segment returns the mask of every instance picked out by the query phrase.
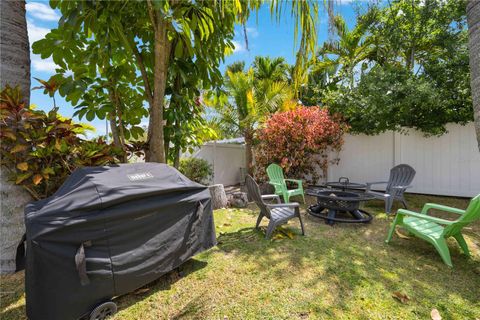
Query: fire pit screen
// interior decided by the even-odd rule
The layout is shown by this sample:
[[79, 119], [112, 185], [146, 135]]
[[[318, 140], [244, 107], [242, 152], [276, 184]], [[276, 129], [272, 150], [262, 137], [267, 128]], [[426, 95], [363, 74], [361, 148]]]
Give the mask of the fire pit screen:
[[317, 197], [317, 204], [311, 205], [308, 209], [309, 214], [326, 220], [326, 223], [332, 225], [336, 222], [359, 223], [369, 223], [372, 219], [371, 214], [361, 209], [359, 209], [361, 201], [366, 201], [372, 199], [373, 197], [364, 193], [343, 191], [327, 189], [310, 189], [306, 191], [306, 194]]

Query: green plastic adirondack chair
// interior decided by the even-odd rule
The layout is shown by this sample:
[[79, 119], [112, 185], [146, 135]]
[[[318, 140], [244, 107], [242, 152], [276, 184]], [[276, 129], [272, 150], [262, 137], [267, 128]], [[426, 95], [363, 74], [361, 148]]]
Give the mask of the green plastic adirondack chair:
[[[461, 233], [462, 228], [476, 220], [480, 220], [480, 194], [471, 200], [467, 209], [463, 210], [437, 204], [429, 203], [425, 204], [420, 214], [418, 213], [403, 209], [399, 209], [390, 229], [386, 242], [389, 243], [395, 230], [396, 225], [402, 226], [409, 232], [418, 237], [427, 241], [433, 245], [439, 253], [444, 262], [449, 266], [453, 267], [451, 260], [449, 249], [447, 245], [446, 239], [450, 237], [454, 237], [466, 255], [470, 256], [467, 244]], [[456, 221], [451, 221], [426, 215], [430, 209], [436, 209], [461, 215]]]
[[[305, 204], [305, 199], [304, 194], [302, 180], [289, 179], [285, 179], [284, 177], [282, 168], [276, 164], [270, 164], [266, 169], [269, 179], [269, 183], [274, 186], [275, 190], [275, 194], [283, 196], [284, 202], [289, 204], [289, 197], [296, 195], [301, 195]], [[293, 182], [297, 184], [297, 189], [287, 189], [286, 181]]]

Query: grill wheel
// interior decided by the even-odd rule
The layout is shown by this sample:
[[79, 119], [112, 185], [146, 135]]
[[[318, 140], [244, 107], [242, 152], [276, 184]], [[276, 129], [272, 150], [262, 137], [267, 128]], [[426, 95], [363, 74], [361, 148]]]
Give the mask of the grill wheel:
[[92, 311], [90, 315], [89, 320], [104, 320], [108, 318], [117, 312], [117, 306], [114, 302], [110, 301], [103, 303], [98, 306]]

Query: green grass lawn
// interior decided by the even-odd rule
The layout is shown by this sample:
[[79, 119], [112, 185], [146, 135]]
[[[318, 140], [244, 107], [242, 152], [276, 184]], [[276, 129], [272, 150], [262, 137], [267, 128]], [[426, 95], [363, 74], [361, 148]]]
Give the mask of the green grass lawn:
[[[134, 293], [116, 299], [120, 309], [114, 319], [368, 319], [430, 319], [431, 309], [437, 309], [443, 319], [480, 319], [480, 222], [463, 230], [473, 256], [470, 260], [464, 256], [455, 241], [449, 241], [454, 269], [447, 268], [431, 245], [419, 239], [395, 236], [390, 245], [384, 243], [391, 218], [382, 213], [384, 203], [372, 200], [365, 208], [376, 215], [369, 225], [356, 225], [338, 224], [332, 227], [315, 218], [304, 216], [307, 236], [301, 236], [298, 221], [292, 221], [276, 233], [273, 240], [264, 240], [264, 230], [253, 229], [257, 215], [257, 208], [219, 210], [215, 212], [218, 246], [195, 257], [180, 268]], [[16, 275], [1, 277], [1, 319], [26, 319], [23, 288], [23, 272]], [[424, 202], [436, 202], [465, 209], [468, 201], [463, 199], [417, 195], [406, 195], [411, 208], [419, 210]], [[407, 297], [403, 303], [393, 297], [395, 292]], [[437, 216], [450, 217], [436, 212]]]

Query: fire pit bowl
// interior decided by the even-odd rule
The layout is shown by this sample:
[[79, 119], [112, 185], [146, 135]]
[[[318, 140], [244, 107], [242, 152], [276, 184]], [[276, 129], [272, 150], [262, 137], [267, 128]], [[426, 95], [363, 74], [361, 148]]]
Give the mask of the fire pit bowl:
[[[372, 199], [370, 195], [363, 193], [349, 192], [336, 190], [316, 189], [311, 190], [307, 190], [306, 194], [317, 197], [317, 204], [310, 206], [307, 211], [313, 216], [325, 219], [327, 224], [333, 225], [335, 222], [358, 223], [369, 223], [372, 219], [372, 215], [364, 210], [359, 209], [360, 202]], [[344, 215], [340, 216], [339, 213], [349, 213], [351, 217]]]
[[336, 191], [332, 191], [321, 191], [316, 193], [317, 201], [317, 206], [319, 206], [335, 210], [348, 211], [355, 210], [359, 208], [359, 201], [360, 195], [352, 192]]

